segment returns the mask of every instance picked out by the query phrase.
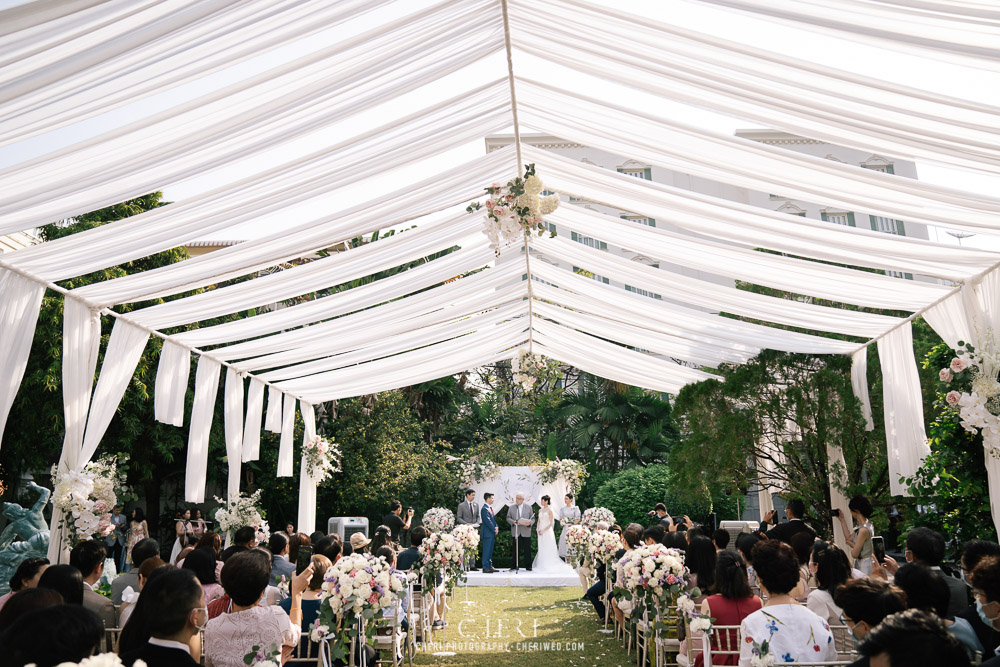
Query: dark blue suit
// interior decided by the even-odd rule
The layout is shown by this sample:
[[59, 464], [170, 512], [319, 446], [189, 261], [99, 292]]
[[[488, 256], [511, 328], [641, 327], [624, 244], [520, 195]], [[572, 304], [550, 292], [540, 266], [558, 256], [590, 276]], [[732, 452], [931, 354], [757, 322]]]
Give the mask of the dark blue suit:
[[496, 535], [497, 523], [490, 505], [484, 504], [480, 511], [481, 515], [481, 540], [483, 545], [482, 560], [482, 569], [492, 569], [492, 557]]

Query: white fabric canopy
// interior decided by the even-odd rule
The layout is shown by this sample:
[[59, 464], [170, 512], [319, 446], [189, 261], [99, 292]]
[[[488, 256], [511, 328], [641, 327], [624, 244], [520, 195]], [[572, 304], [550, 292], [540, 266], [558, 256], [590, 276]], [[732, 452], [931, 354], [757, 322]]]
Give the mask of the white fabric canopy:
[[[213, 187], [149, 212], [0, 256], [0, 427], [5, 422], [24, 371], [44, 289], [65, 294], [63, 376], [66, 428], [62, 464], [76, 468], [95, 456], [150, 335], [164, 340], [154, 391], [156, 419], [182, 426], [192, 357], [198, 358], [187, 455], [186, 500], [204, 501], [210, 433], [222, 369], [229, 498], [239, 491], [240, 464], [260, 459], [260, 428], [280, 435], [277, 475], [294, 474], [296, 405], [311, 438], [317, 403], [409, 385], [515, 356], [524, 348], [615, 380], [669, 393], [713, 376], [708, 368], [744, 361], [766, 348], [805, 353], [853, 355], [852, 384], [870, 426], [866, 346], [877, 340], [886, 391], [884, 416], [894, 494], [927, 453], [909, 322], [921, 313], [947, 341], [972, 340], [997, 316], [998, 254], [810, 220], [604, 170], [519, 142], [526, 127], [605, 151], [719, 183], [912, 222], [984, 233], [1000, 232], [1000, 199], [916, 181], [687, 125], [663, 112], [659, 102], [683, 103], [861, 150], [958, 167], [982, 174], [1000, 174], [999, 108], [791, 57], [584, 0], [451, 0], [427, 3], [298, 0], [74, 2], [32, 2], [0, 12], [0, 149], [33, 138], [71, 136], [0, 168], [0, 234], [26, 229], [196, 178], [213, 178]], [[999, 11], [985, 3], [887, 0], [812, 0], [780, 5], [759, 0], [692, 0], [945, 61], [997, 71]], [[481, 215], [463, 211], [490, 184], [518, 175], [533, 162], [549, 190], [663, 221], [652, 228], [565, 203], [545, 220], [560, 236], [532, 237], [493, 256], [481, 232]], [[67, 290], [53, 283], [275, 218], [287, 220], [269, 234], [172, 265]], [[598, 98], [586, 88], [521, 66], [521, 56], [642, 92], [635, 100]], [[427, 170], [420, 167], [514, 124], [515, 144], [456, 166]], [[300, 528], [315, 524], [315, 490], [300, 461]], [[642, 253], [657, 268], [572, 241], [573, 234]], [[116, 319], [95, 387], [102, 317]], [[735, 288], [732, 280], [790, 292], [788, 300]], [[373, 189], [368, 202], [328, 205], [359, 186]], [[390, 227], [398, 233], [357, 247], [350, 240]], [[120, 315], [109, 306], [176, 297]], [[256, 315], [221, 324], [208, 321], [252, 309]], [[925, 278], [903, 281], [883, 274], [886, 269]], [[624, 284], [660, 298], [623, 291]], [[793, 329], [838, 334], [830, 339]], [[593, 271], [609, 284], [576, 273]]]

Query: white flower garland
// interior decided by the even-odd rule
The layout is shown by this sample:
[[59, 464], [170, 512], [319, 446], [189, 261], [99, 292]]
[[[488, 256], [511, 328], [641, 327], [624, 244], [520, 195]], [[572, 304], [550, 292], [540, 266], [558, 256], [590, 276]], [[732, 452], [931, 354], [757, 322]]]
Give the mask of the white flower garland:
[[478, 457], [471, 457], [458, 460], [458, 474], [460, 486], [468, 487], [478, 482], [496, 477], [499, 473], [499, 468], [494, 462], [482, 459]]
[[969, 391], [951, 390], [945, 396], [946, 403], [958, 411], [962, 427], [970, 433], [982, 435], [984, 448], [988, 456], [1000, 459], [1000, 391], [1000, 383], [997, 379], [1000, 364], [991, 332], [983, 338], [986, 342], [984, 348], [977, 350], [973, 346], [960, 342], [956, 357], [952, 359], [948, 367], [940, 370], [939, 379], [946, 384], [958, 380]]
[[531, 353], [526, 349], [521, 349], [516, 357], [511, 358], [512, 379], [523, 387], [524, 391], [531, 391], [539, 380], [550, 379], [558, 375], [560, 364], [556, 361], [546, 359], [543, 355]]
[[543, 216], [553, 212], [559, 206], [559, 195], [540, 196], [544, 188], [541, 180], [535, 173], [535, 164], [528, 164], [525, 169], [525, 174], [510, 181], [505, 186], [495, 183], [485, 189], [488, 195], [486, 203], [472, 202], [466, 209], [471, 213], [485, 208], [483, 233], [489, 238], [491, 248], [498, 257], [502, 246], [506, 246], [513, 242], [521, 242], [525, 232], [541, 234], [545, 231]]
[[118, 504], [117, 491], [123, 487], [123, 481], [117, 470], [117, 459], [113, 457], [103, 457], [86, 464], [79, 470], [60, 470], [54, 465], [51, 472], [54, 486], [52, 502], [55, 509], [63, 514], [60, 525], [66, 529], [68, 542], [71, 549], [77, 542], [106, 537], [115, 529], [111, 521], [113, 508]]
[[341, 451], [335, 442], [329, 442], [316, 434], [311, 440], [305, 443], [303, 450], [303, 457], [305, 461], [307, 474], [318, 484], [330, 478], [332, 474], [341, 470]]
[[255, 528], [258, 543], [266, 542], [270, 535], [269, 526], [260, 507], [261, 490], [259, 489], [249, 496], [240, 493], [231, 503], [215, 496], [216, 501], [223, 505], [216, 511], [215, 516], [219, 532], [231, 535], [242, 527], [249, 526]]
[[449, 532], [455, 527], [455, 517], [452, 511], [442, 507], [432, 507], [423, 514], [422, 523], [425, 529], [431, 533], [444, 533]]
[[561, 478], [566, 482], [568, 492], [574, 494], [578, 493], [588, 475], [586, 468], [582, 463], [574, 460], [558, 458], [546, 463], [539, 471], [537, 477], [542, 484], [550, 484]]

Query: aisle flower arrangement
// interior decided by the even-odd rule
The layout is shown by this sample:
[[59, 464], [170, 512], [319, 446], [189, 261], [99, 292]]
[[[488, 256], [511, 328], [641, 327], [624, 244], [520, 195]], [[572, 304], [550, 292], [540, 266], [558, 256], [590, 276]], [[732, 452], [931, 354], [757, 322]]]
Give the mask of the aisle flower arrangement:
[[462, 563], [464, 552], [463, 546], [454, 535], [443, 532], [435, 532], [428, 535], [418, 548], [418, 554], [421, 562], [420, 573], [427, 582], [435, 582], [442, 574], [448, 591], [451, 592], [456, 584], [465, 579]]
[[519, 383], [526, 392], [531, 391], [538, 382], [558, 378], [560, 373], [560, 365], [558, 361], [547, 359], [542, 355], [532, 353], [525, 349], [521, 349], [517, 355], [511, 359], [511, 368], [514, 382]]
[[422, 523], [425, 529], [430, 533], [444, 533], [449, 532], [455, 527], [455, 520], [454, 513], [450, 510], [440, 507], [432, 507], [423, 514]]
[[491, 247], [498, 257], [502, 246], [522, 241], [525, 234], [536, 233], [540, 236], [545, 230], [543, 216], [553, 212], [559, 206], [559, 195], [541, 196], [544, 188], [542, 181], [536, 174], [534, 164], [528, 164], [522, 177], [514, 178], [505, 185], [494, 183], [485, 189], [488, 196], [484, 203], [477, 201], [471, 203], [466, 209], [470, 214], [484, 209], [484, 220], [483, 233], [488, 237]]
[[615, 524], [615, 515], [608, 509], [604, 507], [593, 507], [584, 511], [582, 515], [581, 523], [592, 530], [597, 530], [597, 524], [602, 522], [606, 523], [610, 526]]
[[[651, 611], [662, 610], [676, 599], [679, 611], [691, 617], [694, 613], [694, 604], [690, 597], [682, 595], [687, 585], [689, 573], [685, 566], [683, 553], [674, 549], [669, 549], [659, 544], [638, 547], [629, 551], [617, 562], [620, 572], [619, 586], [615, 594], [631, 603], [633, 616], [647, 610]], [[701, 593], [696, 589], [689, 594], [697, 598]], [[704, 625], [701, 621], [698, 626]]]
[[[326, 571], [321, 589], [319, 617], [310, 630], [310, 635], [318, 641], [332, 641], [330, 648], [332, 660], [345, 660], [348, 655], [351, 637], [357, 636], [359, 620], [372, 621], [381, 617], [383, 610], [395, 603], [395, 599], [406, 587], [405, 581], [399, 576], [394, 576], [394, 569], [383, 558], [359, 554], [353, 554], [342, 558]], [[366, 626], [366, 635], [369, 639], [375, 628], [375, 622], [368, 622]]]
[[480, 539], [480, 534], [476, 525], [472, 524], [463, 524], [455, 527], [452, 534], [462, 547], [464, 553], [467, 560], [470, 559], [474, 563]]
[[590, 547], [591, 531], [586, 525], [579, 524], [570, 525], [566, 530], [567, 560], [577, 567], [585, 567], [589, 569], [591, 566]]
[[328, 479], [336, 472], [340, 472], [341, 452], [336, 443], [330, 442], [315, 434], [312, 439], [305, 443], [303, 451], [307, 474], [318, 484]]
[[939, 370], [939, 379], [954, 388], [945, 395], [945, 402], [959, 413], [961, 426], [968, 432], [981, 434], [987, 455], [1000, 459], [1000, 390], [997, 373], [1000, 368], [1000, 356], [994, 351], [992, 342], [978, 350], [971, 345], [960, 342], [955, 355], [948, 367]]
[[613, 558], [615, 553], [621, 548], [621, 535], [607, 530], [597, 530], [592, 533], [589, 543], [589, 552], [591, 557], [594, 562], [600, 562], [609, 563]]
[[53, 466], [51, 472], [54, 487], [52, 502], [55, 509], [62, 513], [60, 526], [66, 529], [67, 541], [70, 548], [82, 541], [107, 537], [114, 529], [112, 522], [112, 510], [118, 503], [117, 493], [124, 485], [117, 469], [117, 459], [113, 457], [102, 457], [86, 464], [78, 470], [66, 470]]
[[544, 464], [538, 472], [538, 481], [544, 484], [550, 484], [560, 479], [566, 481], [568, 493], [577, 494], [588, 476], [586, 468], [582, 463], [574, 460], [557, 458]]
[[[116, 653], [104, 653], [85, 658], [78, 663], [68, 661], [59, 663], [56, 667], [123, 667], [124, 664]], [[144, 660], [137, 660], [133, 663], [133, 667], [148, 667]], [[36, 667], [34, 663], [30, 663], [25, 667]]]
[[458, 463], [458, 475], [460, 487], [469, 487], [478, 482], [496, 477], [499, 473], [499, 467], [491, 461], [485, 460], [478, 457], [461, 458]]
[[246, 525], [255, 528], [258, 543], [265, 542], [270, 536], [269, 526], [260, 507], [261, 490], [259, 489], [249, 496], [240, 493], [231, 503], [215, 496], [216, 501], [223, 505], [216, 511], [215, 518], [219, 532], [230, 537], [238, 530]]

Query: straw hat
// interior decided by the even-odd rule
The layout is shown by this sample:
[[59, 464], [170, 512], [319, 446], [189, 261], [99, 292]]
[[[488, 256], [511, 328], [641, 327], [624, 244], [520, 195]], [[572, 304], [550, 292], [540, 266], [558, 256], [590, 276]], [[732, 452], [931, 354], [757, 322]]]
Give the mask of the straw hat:
[[363, 547], [369, 544], [371, 540], [366, 538], [362, 533], [356, 532], [351, 535], [349, 540], [352, 547], [356, 549]]

